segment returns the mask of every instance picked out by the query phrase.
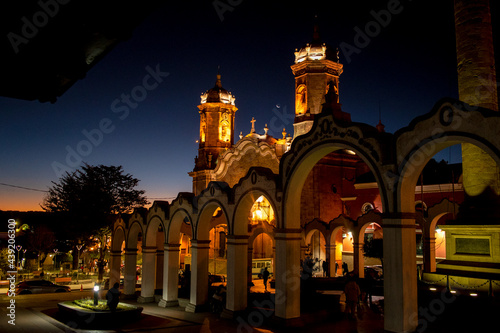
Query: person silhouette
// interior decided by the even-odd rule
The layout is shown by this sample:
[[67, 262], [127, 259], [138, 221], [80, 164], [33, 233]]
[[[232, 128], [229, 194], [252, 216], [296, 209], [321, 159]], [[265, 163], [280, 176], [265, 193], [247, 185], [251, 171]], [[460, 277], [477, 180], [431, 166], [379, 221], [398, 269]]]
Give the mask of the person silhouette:
[[109, 308], [112, 312], [116, 311], [117, 306], [119, 302], [120, 291], [119, 290], [119, 283], [117, 282], [115, 283], [114, 283], [113, 287], [109, 289], [106, 295], [107, 303], [107, 304]]
[[263, 273], [263, 279], [265, 290], [266, 293], [267, 291], [267, 283], [269, 276], [270, 273], [269, 272], [267, 268], [268, 267], [265, 267]]

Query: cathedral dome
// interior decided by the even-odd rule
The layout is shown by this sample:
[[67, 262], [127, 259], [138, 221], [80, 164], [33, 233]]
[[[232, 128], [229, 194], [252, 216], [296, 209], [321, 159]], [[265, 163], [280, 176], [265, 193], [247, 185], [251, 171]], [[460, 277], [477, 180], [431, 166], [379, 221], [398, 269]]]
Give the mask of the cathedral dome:
[[208, 90], [201, 95], [201, 104], [206, 103], [223, 103], [233, 105], [235, 105], [235, 98], [232, 94], [222, 87], [221, 82], [221, 75], [217, 73], [217, 79], [214, 87]]

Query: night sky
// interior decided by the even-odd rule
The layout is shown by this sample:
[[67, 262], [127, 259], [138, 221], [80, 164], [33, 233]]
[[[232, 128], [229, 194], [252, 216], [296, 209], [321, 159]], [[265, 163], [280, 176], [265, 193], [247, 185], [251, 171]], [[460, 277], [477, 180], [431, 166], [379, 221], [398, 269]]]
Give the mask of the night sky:
[[[157, 198], [169, 201], [181, 191], [191, 191], [191, 179], [187, 173], [193, 169], [199, 131], [199, 94], [214, 86], [219, 65], [223, 88], [232, 92], [236, 99], [235, 143], [239, 133], [248, 134], [251, 127], [250, 119], [255, 116], [257, 132], [262, 133], [267, 122], [270, 134], [280, 138], [283, 127], [293, 135], [294, 79], [290, 67], [294, 60], [294, 51], [312, 40], [314, 16], [318, 15], [321, 39], [332, 47], [340, 47], [340, 60], [344, 65], [344, 71], [340, 78], [340, 100], [343, 110], [350, 113], [353, 121], [377, 125], [380, 115], [389, 133], [407, 125], [416, 116], [427, 113], [441, 97], [457, 97], [453, 1], [383, 1], [355, 2], [339, 1], [305, 2], [299, 7], [300, 2], [232, 1], [235, 6], [217, 11], [211, 1], [196, 2], [179, 1], [161, 8], [147, 18], [134, 32], [130, 40], [121, 43], [53, 104], [0, 98], [1, 119], [0, 124], [0, 183], [29, 189], [0, 185], [0, 210], [40, 210], [44, 192], [60, 176], [54, 168], [77, 166], [80, 160], [90, 164], [122, 165], [125, 171], [141, 180], [139, 186], [151, 201]], [[435, 158], [460, 162], [460, 148], [454, 145]], [[355, 37], [367, 29], [371, 37], [363, 39]], [[376, 15], [389, 7], [393, 13], [388, 16]], [[228, 3], [222, 0], [214, 3]]]

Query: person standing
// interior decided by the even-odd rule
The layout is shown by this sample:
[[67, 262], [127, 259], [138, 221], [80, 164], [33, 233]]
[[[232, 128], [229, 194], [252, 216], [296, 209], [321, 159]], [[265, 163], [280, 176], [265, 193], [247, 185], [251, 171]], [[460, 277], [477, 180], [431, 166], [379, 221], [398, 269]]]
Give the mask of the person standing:
[[112, 312], [116, 311], [117, 306], [119, 302], [119, 297], [120, 293], [119, 288], [119, 283], [117, 282], [115, 283], [114, 283], [113, 287], [109, 289], [106, 295], [107, 303], [108, 306]]
[[267, 268], [268, 267], [265, 267], [263, 273], [263, 281], [265, 289], [265, 292], [267, 292], [267, 283], [269, 276], [269, 272]]
[[356, 281], [354, 276], [349, 275], [346, 283], [344, 291], [346, 296], [346, 305], [345, 312], [348, 313], [350, 319], [355, 319], [356, 307], [359, 301], [359, 296], [360, 298], [361, 292], [359, 286]]

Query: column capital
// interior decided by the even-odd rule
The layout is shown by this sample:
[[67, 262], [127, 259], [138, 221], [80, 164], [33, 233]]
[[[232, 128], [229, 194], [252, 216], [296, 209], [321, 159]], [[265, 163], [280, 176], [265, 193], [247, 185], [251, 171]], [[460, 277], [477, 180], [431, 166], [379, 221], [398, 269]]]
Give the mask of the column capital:
[[210, 245], [210, 240], [191, 240], [191, 247], [193, 248], [206, 249], [204, 248], [208, 249]]
[[248, 242], [249, 236], [239, 235], [228, 235], [226, 238], [227, 245], [248, 245]]
[[413, 212], [390, 212], [386, 213], [383, 213], [382, 218], [382, 228], [393, 228], [400, 229], [405, 228], [416, 229], [417, 226], [416, 223], [417, 214]]
[[165, 243], [164, 246], [164, 251], [179, 251], [181, 245], [179, 244], [175, 244]]
[[155, 247], [142, 247], [142, 253], [145, 254], [147, 253], [150, 254], [156, 253], [157, 248]]
[[138, 249], [136, 248], [125, 248], [124, 251], [126, 255], [129, 254], [137, 254]]
[[337, 246], [336, 244], [325, 244], [325, 250], [335, 250]]
[[119, 251], [110, 251], [110, 256], [121, 256], [122, 252], [121, 250]]
[[289, 228], [291, 229], [276, 229], [275, 234], [275, 240], [302, 240], [302, 230], [300, 229], [293, 229]]

